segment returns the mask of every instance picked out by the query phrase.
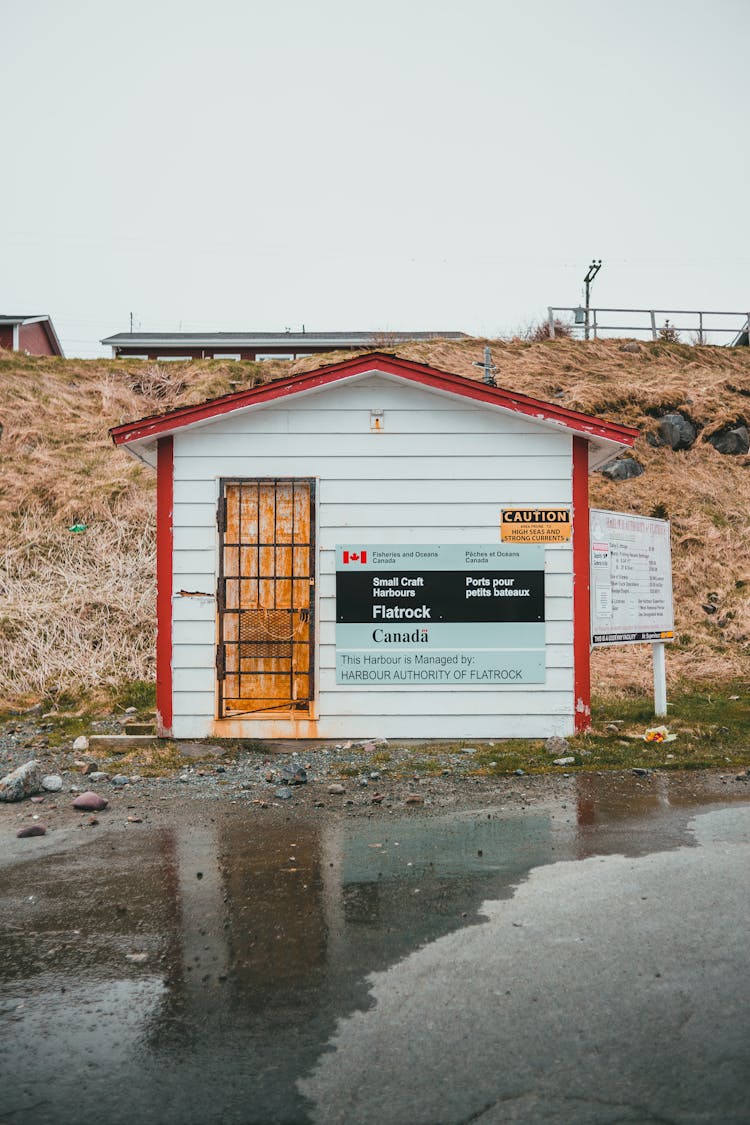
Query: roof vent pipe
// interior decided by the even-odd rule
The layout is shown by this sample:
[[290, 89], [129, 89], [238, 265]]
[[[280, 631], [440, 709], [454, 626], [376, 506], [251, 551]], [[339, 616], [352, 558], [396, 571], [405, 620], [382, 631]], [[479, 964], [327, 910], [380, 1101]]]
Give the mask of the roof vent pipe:
[[474, 362], [472, 365], [483, 369], [483, 383], [490, 386], [496, 386], [494, 375], [498, 368], [492, 363], [491, 350], [487, 345], [484, 350], [484, 358], [483, 362]]

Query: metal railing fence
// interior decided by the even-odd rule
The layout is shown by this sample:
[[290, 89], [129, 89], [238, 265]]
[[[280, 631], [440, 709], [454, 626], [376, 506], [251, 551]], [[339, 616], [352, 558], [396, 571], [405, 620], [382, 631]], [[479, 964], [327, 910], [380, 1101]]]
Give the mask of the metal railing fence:
[[[548, 306], [548, 321], [551, 338], [555, 337], [555, 323], [561, 313], [574, 313], [574, 321], [567, 328], [578, 329], [588, 339], [590, 333], [595, 340], [603, 333], [645, 333], [655, 340], [668, 333], [693, 333], [698, 344], [707, 343], [711, 334], [731, 334], [730, 346], [735, 345], [750, 328], [750, 315], [748, 311], [614, 308], [573, 306]], [[628, 316], [637, 315], [649, 318], [646, 323], [632, 324], [608, 324], [601, 321], [602, 316], [611, 314]], [[729, 327], [712, 323], [712, 318], [735, 318], [735, 323]], [[696, 319], [690, 324], [676, 323], [670, 318], [688, 316]]]

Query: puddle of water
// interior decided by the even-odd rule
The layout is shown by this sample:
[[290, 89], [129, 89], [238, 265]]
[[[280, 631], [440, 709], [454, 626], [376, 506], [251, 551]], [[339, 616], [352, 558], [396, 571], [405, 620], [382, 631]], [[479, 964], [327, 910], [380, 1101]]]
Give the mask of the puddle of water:
[[138, 1120], [163, 1124], [308, 1122], [308, 1108], [295, 1083], [318, 1059], [340, 1019], [372, 1004], [368, 977], [450, 932], [481, 922], [481, 903], [510, 897], [531, 870], [554, 862], [616, 852], [635, 856], [696, 843], [688, 822], [702, 804], [681, 776], [621, 783], [598, 777], [580, 777], [569, 798], [522, 812], [500, 808], [433, 818], [418, 814], [363, 820], [248, 822], [236, 807], [197, 814], [136, 834], [112, 831], [84, 849], [73, 848], [0, 870], [0, 1071], [4, 1076], [0, 1122], [77, 1125], [87, 1104], [111, 1125]]

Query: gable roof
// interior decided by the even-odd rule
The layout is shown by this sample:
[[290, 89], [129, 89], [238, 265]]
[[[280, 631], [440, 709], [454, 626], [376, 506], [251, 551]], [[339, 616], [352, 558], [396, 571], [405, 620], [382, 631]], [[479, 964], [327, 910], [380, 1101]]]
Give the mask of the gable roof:
[[525, 416], [543, 426], [565, 429], [589, 441], [589, 465], [594, 469], [618, 454], [623, 448], [632, 446], [638, 434], [636, 429], [574, 411], [515, 392], [384, 353], [374, 352], [204, 401], [113, 427], [109, 431], [115, 445], [124, 446], [138, 458], [154, 465], [156, 440], [185, 428], [206, 423], [233, 412], [278, 402], [340, 382], [357, 379], [373, 374], [395, 377], [435, 391]]

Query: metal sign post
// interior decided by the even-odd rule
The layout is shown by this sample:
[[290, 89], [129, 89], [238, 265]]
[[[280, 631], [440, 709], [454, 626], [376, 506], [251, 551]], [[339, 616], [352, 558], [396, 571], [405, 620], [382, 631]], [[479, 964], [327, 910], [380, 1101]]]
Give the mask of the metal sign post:
[[666, 666], [665, 652], [666, 648], [664, 641], [652, 644], [654, 693], [654, 714], [659, 717], [667, 716]]

